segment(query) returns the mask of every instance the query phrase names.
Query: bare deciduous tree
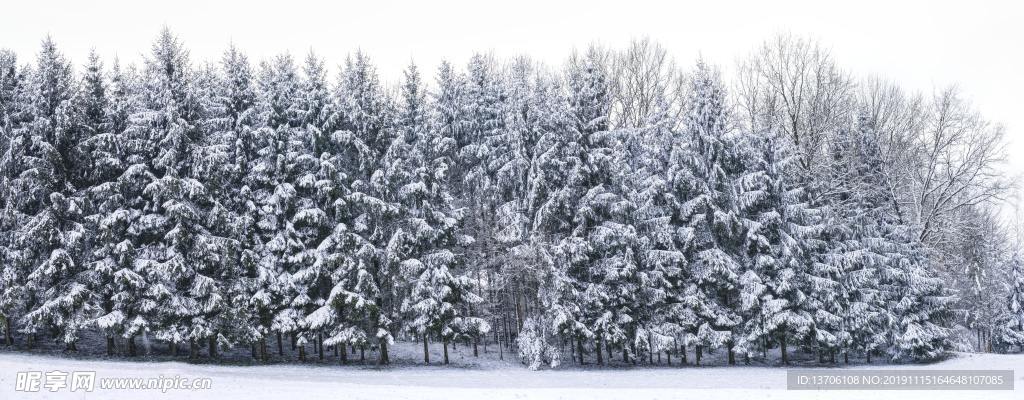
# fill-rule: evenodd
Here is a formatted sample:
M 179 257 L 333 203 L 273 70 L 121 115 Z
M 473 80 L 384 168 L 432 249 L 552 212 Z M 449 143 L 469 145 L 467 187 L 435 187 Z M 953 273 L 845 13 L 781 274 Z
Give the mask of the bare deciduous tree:
M 610 83 L 613 106 L 612 113 L 612 126 L 634 128 L 644 126 L 661 102 L 676 111 L 681 110 L 684 93 L 684 80 L 674 61 L 663 47 L 647 38 L 635 40 L 624 50 L 611 54 L 610 75 Z
M 932 247 L 940 246 L 950 230 L 955 230 L 955 215 L 965 208 L 996 200 L 1009 189 L 1010 183 L 1000 171 L 1006 157 L 1003 127 L 986 120 L 963 99 L 955 86 L 936 93 L 928 106 L 924 128 L 914 138 L 913 151 L 910 156 L 912 183 L 907 192 L 912 206 L 911 223 L 917 226 L 919 239 Z
M 787 34 L 783 34 L 766 43 L 747 60 L 740 64 L 740 91 L 742 110 L 747 113 L 746 118 L 753 127 L 773 127 L 785 133 L 804 153 L 802 165 L 809 169 L 814 166 L 816 157 L 822 150 L 827 138 L 849 121 L 854 83 L 836 64 L 829 51 L 815 41 Z

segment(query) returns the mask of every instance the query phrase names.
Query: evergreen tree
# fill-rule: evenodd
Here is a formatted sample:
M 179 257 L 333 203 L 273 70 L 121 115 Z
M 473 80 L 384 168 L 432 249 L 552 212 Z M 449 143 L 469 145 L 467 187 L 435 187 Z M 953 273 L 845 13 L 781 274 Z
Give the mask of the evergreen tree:
M 44 40 L 30 82 L 29 107 L 30 119 L 22 125 L 20 137 L 24 146 L 22 155 L 25 169 L 10 184 L 16 190 L 14 199 L 24 219 L 15 239 L 21 255 L 12 261 L 24 265 L 28 311 L 22 318 L 22 331 L 30 335 L 53 329 L 58 340 L 73 350 L 83 328 L 88 324 L 92 314 L 91 292 L 93 275 L 85 266 L 85 228 L 82 224 L 84 201 L 78 188 L 84 183 L 80 171 L 85 167 L 79 145 L 83 138 L 80 113 L 76 103 L 78 89 L 69 63 L 57 49 L 51 38 Z
M 316 263 L 330 274 L 331 286 L 323 304 L 305 319 L 312 329 L 327 329 L 327 345 L 356 345 L 362 348 L 371 346 L 379 350 L 378 364 L 389 363 L 387 347 L 393 340 L 391 312 L 394 306 L 389 286 L 392 281 L 392 272 L 388 267 L 388 244 L 393 242 L 395 221 L 400 209 L 391 196 L 392 189 L 386 169 L 395 160 L 395 154 L 388 152 L 392 137 L 388 114 L 391 108 L 382 92 L 374 69 L 366 55 L 359 53 L 348 59 L 341 75 L 336 99 L 339 128 L 330 138 L 337 151 L 330 160 L 340 173 L 339 181 L 346 185 L 334 204 L 335 229 L 320 245 Z
M 687 341 L 696 345 L 696 363 L 700 363 L 703 349 L 727 345 L 732 362 L 734 336 L 731 331 L 741 322 L 738 313 L 741 265 L 739 258 L 743 235 L 743 225 L 739 217 L 733 180 L 738 176 L 738 165 L 733 138 L 729 130 L 729 119 L 724 88 L 716 71 L 700 60 L 690 82 L 689 93 L 683 126 L 687 138 L 673 147 L 674 168 L 670 175 L 674 194 L 679 200 L 674 212 L 683 232 L 676 237 L 677 245 L 687 256 L 689 268 L 685 286 L 681 287 L 684 303 L 693 309 L 697 317 L 694 326 L 690 327 Z
M 106 90 L 107 100 L 99 130 L 85 142 L 93 168 L 93 181 L 88 190 L 89 207 L 88 226 L 92 231 L 90 260 L 97 275 L 95 295 L 98 301 L 99 314 L 95 321 L 96 325 L 107 334 L 108 353 L 112 353 L 117 336 L 128 340 L 128 354 L 136 355 L 134 338 L 145 331 L 149 324 L 149 312 L 152 306 L 145 297 L 147 282 L 142 270 L 137 268 L 135 255 L 141 239 L 136 231 L 130 229 L 142 215 L 142 210 L 134 207 L 138 203 L 132 200 L 142 197 L 142 181 L 138 175 L 139 167 L 129 169 L 130 158 L 140 141 L 126 134 L 130 116 L 137 108 L 137 80 L 133 71 L 124 71 L 115 61 Z
M 20 123 L 26 103 L 25 96 L 24 72 L 18 70 L 17 58 L 14 52 L 4 49 L 0 53 L 0 316 L 5 336 L 5 344 L 13 345 L 13 321 L 20 317 L 22 309 L 24 275 L 19 266 L 11 261 L 17 257 L 17 249 L 15 245 L 15 233 L 19 225 L 19 215 L 16 211 L 10 182 L 17 177 L 22 164 L 20 142 L 15 140 L 15 129 Z
M 293 155 L 293 177 L 290 182 L 295 190 L 295 210 L 289 222 L 296 237 L 295 250 L 288 253 L 289 260 L 287 275 L 282 275 L 280 280 L 285 287 L 287 308 L 275 316 L 273 327 L 281 332 L 291 332 L 296 335 L 301 359 L 305 354 L 305 344 L 313 342 L 315 346 L 320 347 L 322 337 L 318 329 L 309 330 L 305 319 L 324 304 L 330 289 L 330 273 L 321 261 L 323 249 L 321 245 L 335 227 L 334 218 L 335 212 L 345 204 L 337 201 L 342 194 L 344 176 L 334 160 L 336 150 L 333 146 L 330 135 L 336 125 L 323 62 L 313 54 L 309 54 L 304 65 L 304 76 L 300 83 L 298 112 L 299 128 L 289 139 L 289 148 Z M 345 346 L 339 346 L 343 363 L 346 359 Z
M 788 364 L 788 343 L 801 343 L 807 339 L 813 325 L 813 305 L 810 301 L 809 270 L 814 261 L 815 247 L 821 230 L 818 221 L 820 212 L 809 204 L 807 194 L 800 180 L 801 172 L 794 149 L 785 139 L 771 131 L 749 133 L 743 142 L 744 168 L 748 172 L 737 180 L 738 199 L 746 234 L 743 249 L 744 271 L 741 277 L 741 306 L 745 320 L 740 345 L 749 356 L 759 348 L 764 355 L 778 340 L 783 364 Z
M 291 257 L 301 252 L 303 244 L 291 220 L 296 215 L 295 162 L 308 148 L 301 143 L 293 143 L 299 135 L 301 123 L 299 112 L 300 80 L 291 56 L 279 55 L 270 63 L 262 64 L 259 82 L 259 100 L 255 110 L 259 113 L 259 128 L 251 144 L 254 148 L 253 157 L 246 170 L 245 182 L 250 191 L 247 209 L 251 221 L 252 259 L 243 263 L 248 269 L 251 287 L 248 303 L 252 310 L 254 319 L 251 341 L 265 344 L 265 338 L 276 330 L 279 353 L 283 353 L 282 335 L 297 330 L 290 322 L 284 325 L 275 324 L 275 318 L 289 308 L 288 296 L 294 296 L 290 273 L 295 271 Z
M 391 174 L 400 186 L 396 192 L 403 216 L 393 243 L 389 244 L 389 261 L 397 261 L 402 276 L 411 283 L 400 309 L 410 317 L 409 328 L 422 338 L 424 349 L 424 362 L 429 364 L 428 336 L 433 335 L 441 339 L 444 346 L 444 364 L 448 363 L 448 343 L 461 337 L 476 338 L 488 332 L 490 327 L 483 319 L 467 315 L 469 305 L 482 300 L 472 292 L 473 285 L 469 277 L 456 275 L 461 263 L 456 232 L 459 222 L 452 201 L 449 172 L 454 159 L 455 141 L 453 137 L 444 135 L 444 129 L 432 129 L 427 120 L 426 95 L 415 65 L 406 70 L 399 117 L 400 134 L 395 139 L 389 151 L 397 158 L 404 155 L 404 160 L 392 159 Z
M 224 159 L 204 181 L 217 213 L 231 223 L 224 226 L 210 226 L 211 233 L 227 240 L 229 252 L 218 273 L 225 278 L 222 286 L 227 308 L 235 312 L 222 314 L 218 323 L 221 334 L 231 341 L 253 342 L 267 334 L 270 319 L 249 307 L 252 299 L 265 285 L 260 279 L 264 275 L 258 265 L 259 255 L 262 250 L 263 238 L 256 233 L 258 193 L 261 188 L 251 177 L 262 172 L 258 161 L 262 135 L 258 134 L 257 86 L 248 58 L 232 45 L 224 52 L 218 73 L 206 97 L 204 126 L 207 131 L 207 155 Z
M 1008 349 L 1012 346 L 1016 346 L 1018 352 L 1024 352 L 1024 265 L 1018 252 L 1014 252 L 1009 261 L 1008 294 L 1006 301 L 1006 313 L 996 335 L 997 341 Z
M 146 60 L 139 111 L 131 117 L 130 135 L 147 141 L 141 151 L 153 155 L 139 168 L 144 180 L 144 212 L 135 228 L 148 239 L 140 253 L 146 278 L 150 283 L 146 291 L 147 299 L 153 302 L 150 327 L 159 339 L 175 344 L 189 342 L 191 357 L 196 357 L 200 343 L 209 341 L 211 356 L 215 355 L 216 343 L 227 339 L 222 336 L 222 314 L 227 304 L 226 284 L 231 271 L 233 239 L 218 235 L 217 229 L 231 224 L 226 209 L 216 201 L 206 183 L 208 176 L 216 178 L 227 159 L 226 146 L 218 138 L 209 136 L 203 123 L 209 99 L 205 89 L 213 87 L 214 80 L 209 70 L 194 70 L 188 59 L 188 53 L 174 35 L 165 28 L 154 43 L 152 53 Z

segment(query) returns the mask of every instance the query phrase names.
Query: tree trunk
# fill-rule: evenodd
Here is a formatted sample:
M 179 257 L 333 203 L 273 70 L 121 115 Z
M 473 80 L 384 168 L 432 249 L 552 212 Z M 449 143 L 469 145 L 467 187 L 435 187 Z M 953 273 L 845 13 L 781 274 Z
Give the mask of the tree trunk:
M 574 344 L 570 343 L 570 358 L 574 364 L 578 364 L 579 360 L 577 356 L 577 348 Z M 566 339 L 563 339 L 561 345 L 561 352 L 564 353 L 564 350 Z
M 603 365 L 603 357 L 601 345 L 602 345 L 600 336 L 597 336 L 599 337 L 595 339 L 595 348 L 597 363 L 599 366 Z
M 389 365 L 389 358 L 388 345 L 387 340 L 382 338 L 379 344 L 379 352 L 378 365 Z
M 444 348 L 443 353 L 443 362 L 446 366 L 447 365 L 449 364 L 448 345 L 448 340 L 444 338 L 443 345 Z
M 727 345 L 728 347 L 727 351 L 728 355 L 728 364 L 730 365 L 734 365 L 736 364 L 734 348 L 733 349 L 732 343 L 728 343 Z
M 113 336 L 108 334 L 106 338 L 106 351 L 108 356 L 113 356 L 114 354 L 115 343 L 114 338 Z
M 871 362 L 871 352 L 872 351 L 868 350 L 866 352 L 866 363 L 870 364 Z
M 849 364 L 849 360 L 848 351 L 844 351 L 843 355 L 844 357 L 844 362 L 845 364 Z
M 780 336 L 780 347 L 781 357 L 783 365 L 789 365 L 789 361 L 787 351 L 787 342 L 786 333 L 783 329 Z
M 702 357 L 702 346 L 699 345 L 695 347 L 695 365 L 700 366 L 701 361 Z
M 582 342 L 582 338 L 578 337 L 577 336 L 576 342 L 578 350 L 578 354 L 580 366 L 585 364 L 585 357 L 584 348 Z
M 623 362 L 628 364 L 630 362 L 628 352 L 628 346 L 624 344 L 623 344 L 622 348 L 622 352 Z
M 11 327 L 10 318 L 4 318 L 4 319 L 5 342 L 7 346 L 13 346 L 14 342 L 13 341 L 13 337 Z
M 169 351 L 170 355 L 172 358 L 177 356 L 178 351 L 177 350 L 177 342 L 173 340 L 169 343 Z
M 298 356 L 301 363 L 306 361 L 306 356 L 305 345 L 302 345 L 297 347 L 298 352 Z
M 208 354 L 210 358 L 216 358 L 217 356 L 217 342 L 216 335 L 212 336 L 208 339 Z
M 424 362 L 425 364 L 429 364 L 430 362 L 429 358 L 428 341 L 428 335 L 423 333 L 422 338 Z
M 284 356 L 282 338 L 282 334 L 280 331 L 276 332 L 277 345 L 279 354 L 279 356 Z
M 254 361 L 259 359 L 258 358 L 257 343 L 255 342 L 251 342 L 253 343 L 250 343 L 251 356 Z
M 474 335 L 473 340 L 473 353 L 474 357 L 478 357 L 478 347 L 479 339 L 478 335 Z
M 653 338 L 651 334 L 649 334 L 647 340 L 648 338 L 648 358 L 649 364 L 653 364 L 654 362 L 654 355 Z
M 681 357 L 681 361 L 684 366 L 688 363 L 687 354 L 687 350 L 685 342 L 684 344 L 680 346 L 681 352 L 680 351 Z
M 292 333 L 290 336 L 291 349 L 293 352 L 296 351 L 297 347 L 297 338 L 295 333 Z
M 134 357 L 137 353 L 136 349 L 135 336 L 133 335 L 129 337 L 128 342 L 128 350 L 129 356 Z
M 347 364 L 348 360 L 348 350 L 345 344 L 341 343 L 339 344 L 338 344 L 340 352 L 340 363 L 344 365 Z
M 269 357 L 267 349 L 266 337 L 262 338 L 261 338 L 259 346 L 260 350 L 260 355 L 262 362 L 266 363 L 269 361 Z
M 324 360 L 323 340 L 322 333 L 318 333 L 316 338 L 318 349 L 318 357 L 320 361 Z
M 194 339 L 190 339 L 189 342 L 190 349 L 189 350 L 189 359 L 192 360 L 196 359 L 198 356 L 198 346 Z

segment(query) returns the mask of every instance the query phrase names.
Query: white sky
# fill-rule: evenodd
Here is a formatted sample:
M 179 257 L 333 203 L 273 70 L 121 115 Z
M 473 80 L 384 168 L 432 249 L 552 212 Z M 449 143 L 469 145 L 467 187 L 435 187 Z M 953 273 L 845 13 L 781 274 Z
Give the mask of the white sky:
M 840 64 L 856 75 L 879 73 L 912 89 L 927 92 L 955 82 L 986 116 L 1007 125 L 1011 158 L 1008 170 L 1015 174 L 1024 172 L 1024 137 L 1024 5 L 1019 1 L 849 1 L 845 2 L 807 1 L 603 1 L 514 0 L 492 1 L 418 1 L 370 0 L 321 4 L 305 0 L 251 1 L 167 0 L 145 5 L 130 1 L 65 1 L 21 0 L 0 6 L 0 46 L 16 50 L 23 63 L 33 60 L 41 39 L 49 33 L 76 64 L 82 64 L 89 49 L 95 47 L 107 61 L 115 55 L 128 62 L 139 62 L 162 25 L 166 24 L 184 40 L 194 59 L 215 61 L 232 40 L 256 61 L 286 50 L 300 58 L 312 47 L 332 65 L 342 62 L 346 54 L 360 47 L 373 57 L 385 81 L 396 82 L 402 69 L 414 58 L 429 77 L 441 57 L 461 64 L 475 51 L 492 51 L 499 56 L 527 55 L 558 66 L 573 47 L 584 47 L 593 41 L 619 48 L 635 37 L 649 36 L 667 48 L 682 63 L 691 63 L 699 54 L 727 69 L 761 42 L 782 31 L 813 36 L 832 49 Z

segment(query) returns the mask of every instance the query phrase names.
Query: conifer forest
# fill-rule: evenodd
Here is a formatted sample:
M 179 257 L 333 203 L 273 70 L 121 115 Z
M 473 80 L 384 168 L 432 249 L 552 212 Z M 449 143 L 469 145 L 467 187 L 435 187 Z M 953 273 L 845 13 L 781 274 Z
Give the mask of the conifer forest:
M 171 29 L 152 27 L 157 34 L 137 65 L 99 56 L 70 60 L 56 38 L 42 38 L 36 55 L 0 50 L 0 348 L 13 353 L 58 346 L 61 353 L 94 352 L 118 359 L 144 358 L 156 352 L 175 359 L 214 362 L 231 352 L 254 364 L 279 362 L 389 365 L 396 344 L 412 344 L 420 364 L 447 364 L 454 348 L 474 354 L 493 353 L 531 369 L 619 365 L 700 365 L 709 363 L 789 365 L 795 359 L 827 364 L 931 361 L 957 351 L 1012 353 L 1024 350 L 1024 260 L 1019 250 L 1024 224 L 1006 220 L 998 209 L 1016 185 L 1002 167 L 1008 156 L 1004 126 L 985 117 L 955 85 L 918 93 L 885 78 L 843 68 L 842 54 L 811 37 L 783 33 L 766 39 L 726 68 L 704 59 L 679 59 L 651 39 L 638 38 L 625 46 L 566 49 L 564 63 L 551 65 L 524 56 L 505 58 L 487 52 L 425 70 L 410 62 L 399 77 L 381 77 L 367 48 L 341 60 L 325 60 L 315 51 L 256 59 L 228 43 L 219 59 L 196 59 Z

